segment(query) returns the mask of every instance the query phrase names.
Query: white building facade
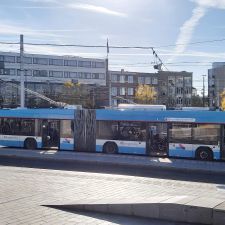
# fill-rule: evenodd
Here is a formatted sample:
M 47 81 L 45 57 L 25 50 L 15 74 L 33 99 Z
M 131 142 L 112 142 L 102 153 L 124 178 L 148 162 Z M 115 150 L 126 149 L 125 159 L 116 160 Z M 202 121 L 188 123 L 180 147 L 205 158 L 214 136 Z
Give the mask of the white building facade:
M 41 55 L 39 54 L 24 54 L 23 61 L 25 87 L 41 94 L 51 93 L 56 96 L 58 94 L 63 93 L 63 83 L 70 81 L 88 86 L 97 86 L 101 88 L 106 86 L 106 59 L 101 59 L 85 58 L 69 56 Z M 19 83 L 21 74 L 20 65 L 20 54 L 11 52 L 0 52 L 0 79 L 7 82 L 0 82 L 0 101 L 7 105 L 14 105 L 18 104 L 20 94 L 18 88 L 13 87 L 12 83 Z
M 24 54 L 24 68 L 25 80 L 28 82 L 45 82 L 64 83 L 69 80 L 79 82 L 85 84 L 97 84 L 101 86 L 106 86 L 106 63 L 105 59 L 96 59 L 66 56 L 43 55 L 33 54 Z M 20 57 L 19 53 L 12 53 L 0 52 L 0 76 L 2 80 L 9 81 L 13 80 L 20 81 Z

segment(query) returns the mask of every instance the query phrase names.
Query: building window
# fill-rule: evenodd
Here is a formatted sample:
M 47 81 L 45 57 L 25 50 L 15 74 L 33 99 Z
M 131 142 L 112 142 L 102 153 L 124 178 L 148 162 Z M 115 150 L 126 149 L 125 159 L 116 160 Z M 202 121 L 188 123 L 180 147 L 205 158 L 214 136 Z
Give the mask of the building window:
M 23 62 L 26 64 L 32 64 L 32 58 L 30 57 L 23 57 Z M 20 57 L 17 57 L 17 63 L 20 63 Z
M 83 73 L 83 74 L 82 78 L 85 79 L 91 79 L 92 75 L 91 73 Z
M 104 68 L 105 67 L 105 63 L 103 62 L 92 62 L 92 68 Z
M 126 76 L 122 75 L 120 77 L 120 83 L 125 83 L 125 77 Z
M 179 85 L 183 85 L 183 77 L 176 77 L 176 84 Z
M 117 87 L 112 87 L 112 88 L 111 92 L 112 96 L 117 96 Z
M 33 72 L 33 76 L 36 77 L 48 77 L 48 71 L 46 70 L 34 70 Z
M 175 88 L 176 87 L 170 86 L 169 85 L 168 90 L 169 95 L 175 95 Z
M 128 88 L 128 95 L 134 95 L 134 89 L 132 88 Z
M 75 72 L 66 72 L 69 73 L 69 77 L 72 78 L 78 78 L 78 74 Z
M 105 79 L 105 74 L 103 73 L 99 73 L 99 79 Z
M 91 66 L 91 61 L 78 61 L 78 66 L 81 67 L 85 67 L 90 68 Z
M 175 86 L 175 77 L 173 76 L 169 76 L 168 79 L 168 85 L 171 86 Z
M 49 71 L 49 77 L 53 77 L 62 78 L 63 76 L 63 72 L 61 71 Z
M 0 61 L 4 62 L 2 61 L 4 61 L 4 56 L 2 55 L 0 55 Z
M 70 72 L 70 78 L 79 78 L 79 74 L 75 72 Z
M 120 90 L 120 95 L 125 95 L 125 87 L 121 87 Z
M 48 65 L 48 59 L 46 58 L 33 58 L 33 64 L 47 65 Z
M 117 75 L 111 75 L 111 81 L 116 83 L 117 81 Z
M 177 87 L 176 90 L 176 94 L 177 94 L 180 95 L 178 94 L 182 95 L 183 93 L 183 88 L 179 87 Z
M 128 83 L 133 83 L 133 76 L 128 76 Z
M 64 60 L 64 66 L 68 66 L 77 67 L 77 61 L 75 60 Z
M 15 56 L 4 56 L 4 62 L 13 63 L 15 63 Z
M 138 77 L 138 83 L 140 84 L 144 84 L 145 80 L 145 77 Z
M 64 78 L 70 78 L 70 72 L 64 72 Z
M 178 99 L 177 97 L 177 104 L 179 105 L 183 104 L 183 100 L 180 96 Z
M 90 78 L 95 79 L 104 79 L 105 78 L 105 74 L 101 73 L 93 73 L 90 77 Z
M 63 60 L 61 59 L 49 59 L 49 65 L 63 66 Z
M 86 79 L 91 79 L 92 77 L 91 73 L 86 73 Z
M 0 75 L 4 75 L 5 74 L 5 70 L 4 69 L 0 69 Z
M 157 85 L 158 83 L 158 78 L 154 77 L 153 79 L 152 77 L 152 84 Z
M 192 88 L 190 87 L 185 87 L 184 90 L 184 94 L 191 94 Z
M 32 76 L 32 70 L 24 70 L 24 76 Z M 20 76 L 21 74 L 21 70 L 18 69 L 17 72 L 17 76 Z
M 149 77 L 145 77 L 145 84 L 151 84 L 151 78 Z
M 92 73 L 92 79 L 99 79 L 99 73 Z
M 4 74 L 5 75 L 12 75 L 12 76 L 16 75 L 16 70 L 14 69 L 5 69 Z
M 96 76 L 97 74 L 96 73 L 92 73 L 91 76 L 92 79 L 97 79 Z
M 184 85 L 187 86 L 191 86 L 192 84 L 192 78 L 190 77 L 184 77 Z

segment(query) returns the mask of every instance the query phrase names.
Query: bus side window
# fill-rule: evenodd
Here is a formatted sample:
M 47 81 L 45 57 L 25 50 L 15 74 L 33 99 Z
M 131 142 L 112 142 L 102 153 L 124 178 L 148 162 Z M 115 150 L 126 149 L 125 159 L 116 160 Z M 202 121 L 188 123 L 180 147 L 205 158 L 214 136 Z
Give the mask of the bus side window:
M 10 126 L 8 122 L 4 122 L 3 125 L 2 130 L 2 134 L 9 135 L 10 133 Z

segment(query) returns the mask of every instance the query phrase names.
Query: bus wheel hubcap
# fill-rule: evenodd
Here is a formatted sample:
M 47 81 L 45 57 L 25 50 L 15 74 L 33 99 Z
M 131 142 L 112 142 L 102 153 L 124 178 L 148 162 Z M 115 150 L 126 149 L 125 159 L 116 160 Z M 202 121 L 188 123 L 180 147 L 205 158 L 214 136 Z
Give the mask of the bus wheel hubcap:
M 208 157 L 208 153 L 204 151 L 203 150 L 200 154 L 201 159 L 207 159 Z

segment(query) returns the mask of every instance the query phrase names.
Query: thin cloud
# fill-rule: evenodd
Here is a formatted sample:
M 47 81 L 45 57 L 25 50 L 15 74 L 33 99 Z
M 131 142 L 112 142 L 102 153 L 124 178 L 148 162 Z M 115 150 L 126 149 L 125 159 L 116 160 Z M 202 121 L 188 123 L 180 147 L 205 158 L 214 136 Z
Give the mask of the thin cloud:
M 210 8 L 214 8 L 225 9 L 225 0 L 192 0 L 192 2 L 194 2 L 199 5 L 203 7 Z
M 192 10 L 192 16 L 184 23 L 180 29 L 180 32 L 176 42 L 176 46 L 174 51 L 175 55 L 179 55 L 179 54 L 184 52 L 190 41 L 195 28 L 198 24 L 201 18 L 204 17 L 204 16 L 206 12 L 207 11 L 205 7 L 199 6 L 198 6 Z M 176 58 L 174 57 L 173 57 L 168 60 L 171 61 L 172 61 Z M 180 45 L 181 44 L 183 45 Z
M 69 37 L 63 33 L 67 33 L 76 31 L 76 29 L 72 30 L 73 29 L 52 29 L 48 30 L 42 29 L 35 29 L 27 27 L 25 27 L 19 24 L 12 24 L 11 22 L 7 21 L 0 21 L 0 35 L 16 35 L 23 34 L 28 36 L 37 38 L 37 37 L 41 38 L 52 37 Z M 85 32 L 85 29 L 77 29 L 77 31 L 82 32 L 82 31 Z M 60 34 L 61 32 L 62 34 Z
M 186 49 L 189 43 L 192 38 L 193 33 L 196 27 L 199 23 L 202 17 L 203 18 L 207 12 L 208 9 L 211 8 L 225 9 L 225 0 L 190 0 L 193 2 L 197 4 L 197 6 L 193 9 L 191 17 L 184 23 L 180 29 L 180 32 L 177 39 L 176 43 L 177 45 L 174 50 L 174 54 L 177 55 L 183 53 Z M 168 60 L 169 62 L 173 61 L 176 57 L 172 57 Z M 178 45 L 181 44 L 183 45 Z
M 127 17 L 127 14 L 112 10 L 101 6 L 97 6 L 88 4 L 68 4 L 67 7 L 75 9 L 88 11 L 98 13 L 110 15 L 114 16 L 123 17 Z

